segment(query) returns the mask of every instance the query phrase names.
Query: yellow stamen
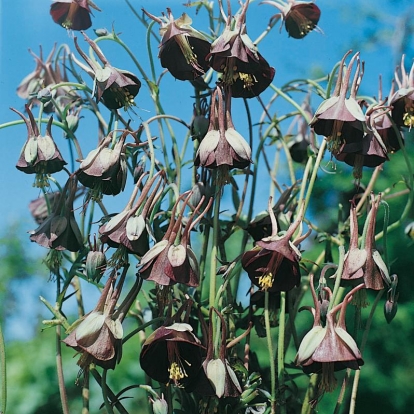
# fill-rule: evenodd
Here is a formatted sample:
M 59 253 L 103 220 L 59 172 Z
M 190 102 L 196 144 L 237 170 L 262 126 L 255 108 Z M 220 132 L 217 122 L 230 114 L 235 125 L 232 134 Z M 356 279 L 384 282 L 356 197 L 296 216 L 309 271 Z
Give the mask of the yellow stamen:
M 272 287 L 274 279 L 273 280 L 273 275 L 270 271 L 269 273 L 263 275 L 259 277 L 259 279 L 258 283 L 261 289 L 265 291 L 270 288 Z

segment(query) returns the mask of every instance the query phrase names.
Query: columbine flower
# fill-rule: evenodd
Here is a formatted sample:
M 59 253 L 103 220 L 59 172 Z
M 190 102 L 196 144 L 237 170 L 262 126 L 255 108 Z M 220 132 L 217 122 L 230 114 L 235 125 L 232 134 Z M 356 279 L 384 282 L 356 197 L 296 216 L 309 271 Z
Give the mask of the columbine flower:
M 138 93 L 142 84 L 135 75 L 127 71 L 121 70 L 114 67 L 110 64 L 96 43 L 89 38 L 84 32 L 85 39 L 89 44 L 103 64 L 103 68 L 85 54 L 80 48 L 77 42 L 77 37 L 74 38 L 76 49 L 92 70 L 91 70 L 81 63 L 77 61 L 75 62 L 81 67 L 94 79 L 96 100 L 102 101 L 105 106 L 110 109 L 128 108 L 135 105 L 134 98 Z
M 203 369 L 207 378 L 210 382 L 216 395 L 218 398 L 227 397 L 238 397 L 241 395 L 242 391 L 239 381 L 227 358 L 227 351 L 226 347 L 227 333 L 226 325 L 223 316 L 214 308 L 210 308 L 210 318 L 207 354 L 203 364 Z M 213 326 L 212 319 L 214 316 L 213 311 L 218 315 L 221 325 L 221 339 L 218 352 L 215 352 L 213 341 Z M 204 389 L 209 393 L 209 388 Z
M 301 343 L 295 360 L 296 364 L 301 366 L 305 373 L 321 373 L 320 386 L 323 391 L 332 392 L 336 386 L 336 380 L 333 372 L 349 368 L 355 370 L 364 364 L 361 354 L 356 343 L 346 329 L 345 320 L 346 307 L 351 300 L 354 293 L 363 287 L 362 283 L 353 289 L 344 297 L 343 302 L 331 309 L 326 315 L 326 325 L 322 327 L 321 320 L 321 305 L 317 298 L 313 284 L 313 275 L 310 276 L 310 285 L 315 307 L 313 311 L 314 317 L 314 321 L 312 329 L 306 334 Z M 336 315 L 339 310 L 339 316 L 336 320 Z
M 160 29 L 161 41 L 159 55 L 162 67 L 167 68 L 174 77 L 180 80 L 192 80 L 204 74 L 209 67 L 206 57 L 210 50 L 210 44 L 205 37 L 191 26 L 192 21 L 190 17 L 184 12 L 180 18 L 174 20 L 171 10 L 167 7 L 167 16 L 159 18 L 143 10 L 146 15 L 161 25 Z
M 209 168 L 221 168 L 225 176 L 228 169 L 237 168 L 246 168 L 251 162 L 251 150 L 249 146 L 242 136 L 235 130 L 231 116 L 231 95 L 227 93 L 224 102 L 223 95 L 223 91 L 221 86 L 217 86 L 212 96 L 210 111 L 210 123 L 208 131 L 199 146 L 194 162 L 195 166 L 203 166 Z
M 36 65 L 34 71 L 27 75 L 21 82 L 17 88 L 17 95 L 21 98 L 27 100 L 37 94 L 40 89 L 44 87 L 44 75 L 45 77 L 44 66 L 51 62 L 56 48 L 55 44 L 46 61 L 43 63 L 43 51 L 40 45 L 40 54 L 38 58 L 29 48 L 29 51 L 35 59 Z
M 87 30 L 92 24 L 90 14 L 92 14 L 91 9 L 92 8 L 98 11 L 102 11 L 90 0 L 58 0 L 51 3 L 50 13 L 55 23 L 56 23 L 69 30 Z
M 168 326 L 162 326 L 154 331 L 146 340 L 143 345 L 140 356 L 140 363 L 142 368 L 148 376 L 157 381 L 164 384 L 170 384 L 190 390 L 194 386 L 194 382 L 200 372 L 202 363 L 203 347 L 199 339 L 192 333 L 193 329 L 188 323 L 175 322 Z
M 102 140 L 98 147 L 90 152 L 85 159 L 81 161 L 79 169 L 76 173 L 80 182 L 86 187 L 91 189 L 93 193 L 93 197 L 99 199 L 102 194 L 112 195 L 116 195 L 123 191 L 125 187 L 127 175 L 127 166 L 125 156 L 125 141 L 129 131 L 125 130 L 114 146 L 113 143 L 114 139 L 113 137 L 114 131 L 110 132 L 108 136 Z
M 250 38 L 248 37 L 245 22 L 247 9 L 249 4 L 248 0 L 245 1 L 240 14 L 235 16 L 235 22 L 233 25 L 230 7 L 230 2 L 228 2 L 229 7 L 226 25 L 223 33 L 212 43 L 210 53 L 206 58 L 210 58 L 210 66 L 218 72 L 222 73 L 221 82 L 227 87 L 231 88 L 233 97 L 251 98 L 260 95 L 271 83 L 275 74 L 275 71 L 260 54 Z M 222 0 L 218 1 L 222 9 Z
M 280 196 L 278 200 L 272 208 L 276 220 L 276 224 L 280 227 L 280 223 L 286 224 L 287 228 L 290 223 L 292 214 L 296 208 L 296 205 L 292 197 L 292 192 L 296 189 L 296 185 L 287 188 Z M 266 237 L 269 237 L 272 233 L 272 220 L 268 211 L 261 212 L 247 225 L 246 230 L 253 239 L 254 241 L 258 241 Z
M 202 213 L 194 220 L 205 199 L 203 197 L 194 210 L 191 216 L 186 222 L 184 230 L 182 230 L 183 212 L 191 196 L 191 191 L 185 201 L 180 213 L 177 218 L 175 216 L 178 205 L 185 194 L 182 195 L 176 202 L 172 210 L 170 222 L 167 230 L 162 240 L 154 245 L 142 258 L 138 265 L 139 269 L 139 273 L 143 279 L 154 281 L 159 285 L 168 286 L 177 283 L 182 283 L 188 286 L 195 287 L 199 285 L 199 268 L 198 261 L 190 245 L 190 232 L 206 213 L 211 206 L 212 198 Z
M 142 256 L 149 250 L 149 243 L 148 239 L 149 229 L 148 217 L 154 205 L 158 200 L 161 194 L 157 192 L 164 178 L 162 171 L 151 179 L 146 182 L 141 191 L 140 196 L 134 205 L 133 204 L 139 188 L 142 184 L 142 180 L 144 176 L 137 182 L 132 195 L 125 209 L 120 213 L 115 215 L 107 222 L 99 228 L 100 238 L 102 242 L 107 244 L 112 247 L 124 246 L 128 252 Z M 157 178 L 160 178 L 150 194 L 148 195 Z
M 271 204 L 272 199 L 270 196 L 268 209 L 272 224 L 272 235 L 256 242 L 256 246 L 251 250 L 244 253 L 242 259 L 242 266 L 247 273 L 253 284 L 266 291 L 272 292 L 289 291 L 300 284 L 300 275 L 299 262 L 301 258 L 301 253 L 296 246 L 309 235 L 310 231 L 302 237 L 298 237 L 293 242 L 290 240 L 302 222 L 304 205 L 302 204 L 299 214 L 295 222 L 291 224 L 287 231 L 283 236 L 279 236 L 275 216 Z
M 272 20 L 281 18 L 286 30 L 290 37 L 297 39 L 302 39 L 313 30 L 317 29 L 317 24 L 320 18 L 321 12 L 318 6 L 312 2 L 305 2 L 293 0 L 288 0 L 288 4 L 279 3 L 274 1 L 262 1 L 261 4 L 269 4 L 279 9 L 281 13 L 272 16 Z
M 364 166 L 372 168 L 380 165 L 389 159 L 387 155 L 387 149 L 376 127 L 376 117 L 388 117 L 383 112 L 384 107 L 380 105 L 367 109 L 366 118 L 367 131 L 364 135 L 361 141 L 344 144 L 335 155 L 336 159 L 354 167 L 353 174 L 356 179 L 362 178 L 362 167 Z
M 37 185 L 42 187 L 47 184 L 47 176 L 54 173 L 61 171 L 67 163 L 63 159 L 51 135 L 51 128 L 53 117 L 50 118 L 47 127 L 45 136 L 40 135 L 39 129 L 32 113 L 28 105 L 25 108 L 28 114 L 28 118 L 14 108 L 10 108 L 19 115 L 24 121 L 27 127 L 28 135 L 26 142 L 23 148 L 19 159 L 15 167 L 27 174 L 36 174 L 36 179 Z
M 43 223 L 49 215 L 49 206 L 52 211 L 55 204 L 58 200 L 61 192 L 49 192 L 44 195 L 34 200 L 29 203 L 29 209 L 31 214 L 35 221 L 39 224 Z
M 390 97 L 390 104 L 392 107 L 392 117 L 395 123 L 399 127 L 408 127 L 410 128 L 414 126 L 414 62 L 408 75 L 405 69 L 404 61 L 405 55 L 402 55 L 401 64 L 395 71 L 395 78 L 399 89 Z M 398 70 L 400 70 L 400 75 L 399 77 Z
M 123 283 L 129 266 L 126 266 L 116 287 L 115 284 L 116 279 L 112 276 L 108 278 L 97 305 L 93 311 L 86 315 L 82 320 L 63 342 L 68 346 L 73 348 L 81 354 L 78 364 L 84 371 L 88 369 L 89 365 L 93 363 L 100 366 L 105 369 L 114 369 L 116 365 L 120 361 L 122 353 L 122 345 L 123 331 L 122 322 L 131 304 L 130 300 L 124 301 L 116 312 L 115 307 L 120 296 Z
M 30 240 L 44 247 L 57 250 L 68 250 L 74 252 L 79 251 L 83 246 L 83 239 L 74 215 L 73 202 L 76 195 L 77 185 L 77 177 L 71 176 L 68 180 L 58 200 L 53 207 L 50 215 L 37 229 L 30 232 Z
M 356 209 L 351 206 L 350 217 L 350 228 L 351 236 L 349 250 L 345 257 L 343 272 L 341 278 L 346 281 L 350 281 L 363 282 L 367 289 L 380 290 L 384 288 L 384 280 L 388 286 L 391 282 L 387 267 L 382 259 L 380 254 L 375 248 L 375 232 L 376 216 L 381 198 L 380 194 L 377 198 L 371 193 L 371 210 L 366 220 L 365 238 L 359 250 L 358 245 L 358 229 L 356 213 Z
M 317 134 L 325 136 L 328 143 L 328 147 L 334 156 L 336 155 L 344 144 L 357 143 L 361 141 L 364 134 L 365 120 L 365 116 L 360 107 L 356 99 L 356 94 L 363 75 L 359 58 L 359 53 L 354 54 L 350 62 L 349 66 L 345 71 L 345 59 L 352 51 L 348 51 L 344 56 L 339 66 L 339 71 L 335 89 L 332 96 L 321 103 L 314 116 L 310 124 L 314 129 Z M 349 98 L 346 98 L 352 69 L 355 59 L 357 62 L 357 67 L 352 84 Z

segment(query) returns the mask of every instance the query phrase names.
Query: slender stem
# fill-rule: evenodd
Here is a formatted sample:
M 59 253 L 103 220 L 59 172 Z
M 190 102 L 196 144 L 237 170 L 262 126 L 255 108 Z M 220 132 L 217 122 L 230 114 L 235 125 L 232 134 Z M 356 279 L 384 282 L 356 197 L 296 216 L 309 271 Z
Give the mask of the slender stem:
M 0 323 L 0 380 L 1 384 L 0 393 L 0 414 L 6 414 L 7 398 L 7 383 L 6 358 L 6 354 L 5 343 L 3 334 L 2 329 Z
M 269 361 L 271 381 L 271 398 L 270 402 L 271 406 L 271 414 L 276 414 L 276 376 L 275 361 L 273 347 L 273 339 L 271 333 L 270 319 L 269 302 L 269 292 L 265 290 L 265 305 L 264 314 L 266 333 L 268 353 L 269 355 Z
M 217 261 L 217 257 L 219 237 L 219 230 L 220 202 L 222 190 L 219 186 L 216 190 L 216 195 L 214 207 L 213 226 L 213 233 L 211 250 L 210 255 L 210 284 L 209 301 L 210 307 L 213 307 L 215 303 L 216 291 L 216 277 Z M 215 177 L 217 177 L 217 172 L 215 172 Z
M 129 414 L 127 410 L 123 407 L 122 403 L 118 400 L 116 396 L 108 386 L 106 384 L 106 392 L 108 397 L 112 402 L 112 404 L 116 407 L 120 414 Z M 102 378 L 98 371 L 94 367 L 89 369 L 98 384 L 101 386 L 102 384 Z
M 102 394 L 104 402 L 104 404 L 108 414 L 114 414 L 114 412 L 111 404 L 108 397 L 108 387 L 106 383 L 107 371 L 107 369 L 103 369 L 101 380 L 101 384 Z
M 369 333 L 372 323 L 376 308 L 385 290 L 380 290 L 377 295 L 371 309 L 370 314 L 367 320 L 366 325 L 362 339 L 360 349 L 361 354 L 363 354 L 368 338 Z M 356 405 L 356 398 L 359 382 L 360 375 L 361 371 L 357 370 L 355 374 L 353 384 L 350 405 L 349 414 L 354 414 Z
M 56 329 L 56 361 L 58 381 L 59 386 L 60 396 L 62 406 L 62 410 L 64 414 L 69 414 L 69 408 L 66 389 L 65 386 L 63 368 L 62 362 L 61 345 L 61 326 L 57 324 Z
M 279 392 L 278 394 L 280 399 L 279 404 L 280 410 L 280 414 L 286 414 L 286 406 L 284 386 L 285 379 L 284 376 L 285 367 L 284 366 L 284 360 L 285 354 L 284 350 L 285 332 L 286 310 L 286 292 L 280 292 L 280 303 L 279 322 L 278 345 L 277 361 L 278 379 L 278 388 Z

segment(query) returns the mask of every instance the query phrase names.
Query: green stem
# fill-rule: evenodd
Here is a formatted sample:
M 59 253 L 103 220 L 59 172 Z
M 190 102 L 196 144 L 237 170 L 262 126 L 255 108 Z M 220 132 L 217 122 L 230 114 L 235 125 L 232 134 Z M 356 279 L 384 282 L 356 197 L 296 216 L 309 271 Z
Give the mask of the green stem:
M 104 402 L 104 404 L 108 414 L 114 414 L 114 412 L 111 404 L 108 397 L 108 387 L 106 383 L 107 373 L 107 369 L 103 369 L 101 380 L 101 384 L 102 394 Z
M 216 196 L 214 205 L 213 228 L 213 233 L 211 250 L 210 255 L 210 282 L 209 303 L 210 307 L 214 307 L 216 294 L 216 279 L 217 259 L 219 231 L 220 202 L 222 190 L 218 185 L 216 188 Z M 215 179 L 217 179 L 217 171 L 215 171 Z
M 64 414 L 69 414 L 69 408 L 67 394 L 64 381 L 64 377 L 62 360 L 61 347 L 61 326 L 57 324 L 56 329 L 56 361 L 58 381 L 59 386 L 60 396 L 62 406 L 62 410 Z
M 284 364 L 284 359 L 285 355 L 284 348 L 285 334 L 286 300 L 286 292 L 281 291 L 280 294 L 280 302 L 279 323 L 278 346 L 277 364 L 278 376 L 278 387 L 280 399 L 279 404 L 280 410 L 280 414 L 286 414 L 286 409 L 284 385 L 285 381 L 284 374 L 285 369 Z
M 265 290 L 265 305 L 264 314 L 266 333 L 268 353 L 269 355 L 269 362 L 271 381 L 271 398 L 270 402 L 271 406 L 271 414 L 276 414 L 276 374 L 274 354 L 273 347 L 273 339 L 271 333 L 270 319 L 269 302 L 269 292 Z M 283 357 L 283 351 L 282 353 L 282 359 Z
M 367 320 L 366 325 L 362 339 L 360 349 L 361 354 L 363 354 L 368 338 L 369 333 L 372 323 L 376 308 L 385 290 L 380 290 L 377 295 L 371 309 L 370 314 Z M 356 398 L 359 382 L 361 370 L 357 370 L 355 373 L 352 390 L 350 405 L 349 414 L 354 414 L 356 405 Z
M 5 343 L 3 334 L 2 329 L 0 323 L 0 379 L 1 383 L 0 394 L 0 414 L 6 414 L 7 396 L 7 385 L 6 358 L 6 354 Z

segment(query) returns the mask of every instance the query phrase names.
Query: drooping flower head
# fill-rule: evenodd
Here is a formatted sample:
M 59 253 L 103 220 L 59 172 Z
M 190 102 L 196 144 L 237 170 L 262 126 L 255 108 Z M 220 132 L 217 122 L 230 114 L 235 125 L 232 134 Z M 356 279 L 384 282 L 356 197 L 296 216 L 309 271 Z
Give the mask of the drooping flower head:
M 143 9 L 143 12 L 149 17 L 160 24 L 160 35 L 162 36 L 159 53 L 159 57 L 161 62 L 161 66 L 168 69 L 171 74 L 177 79 L 182 80 L 193 80 L 202 75 L 208 70 L 209 66 L 206 58 L 210 50 L 210 44 L 205 37 L 191 26 L 192 22 L 191 18 L 184 12 L 179 19 L 174 19 L 170 8 L 167 8 L 167 15 L 159 18 L 149 13 Z
M 200 143 L 194 162 L 195 166 L 202 166 L 213 169 L 218 168 L 225 169 L 222 174 L 226 176 L 226 171 L 233 168 L 246 168 L 251 162 L 251 150 L 249 145 L 239 133 L 235 130 L 231 115 L 231 92 L 226 93 L 224 99 L 222 86 L 218 85 L 212 95 L 210 110 L 210 123 L 207 133 Z
M 393 107 L 392 112 L 392 117 L 395 123 L 399 127 L 408 127 L 410 128 L 414 126 L 414 62 L 409 73 L 406 72 L 404 63 L 405 55 L 402 55 L 401 64 L 395 71 L 395 80 L 399 88 L 390 98 L 390 105 Z
M 86 34 L 82 32 L 85 39 L 94 51 L 103 64 L 103 68 L 94 60 L 93 60 L 82 51 L 77 42 L 77 37 L 74 38 L 75 45 L 78 52 L 87 63 L 91 69 L 87 67 L 80 62 L 75 60 L 77 64 L 83 68 L 94 80 L 95 88 L 94 92 L 97 101 L 102 101 L 107 108 L 115 110 L 121 108 L 127 109 L 135 104 L 134 99 L 141 87 L 141 83 L 135 75 L 127 71 L 118 69 L 112 66 L 106 58 L 96 43 L 89 38 Z
M 261 4 L 269 4 L 280 10 L 280 14 L 273 15 L 271 21 L 277 20 L 281 18 L 287 32 L 289 36 L 298 39 L 302 39 L 313 30 L 316 30 L 320 18 L 321 12 L 318 6 L 312 2 L 307 2 L 292 0 L 288 0 L 287 4 L 280 1 L 262 1 Z
M 34 57 L 36 64 L 35 70 L 24 78 L 17 88 L 17 93 L 19 97 L 28 101 L 31 106 L 38 105 L 41 101 L 43 104 L 43 112 L 48 113 L 55 112 L 57 117 L 60 117 L 60 112 L 68 110 L 67 106 L 73 108 L 77 107 L 80 100 L 79 96 L 73 89 L 68 86 L 55 86 L 68 81 L 67 70 L 66 71 L 69 48 L 65 45 L 59 48 L 56 54 L 56 42 L 47 58 L 44 62 L 42 48 L 41 46 L 39 57 L 29 49 L 30 54 Z M 56 112 L 55 104 L 61 110 Z
M 216 71 L 221 73 L 221 81 L 224 86 L 231 89 L 233 97 L 253 98 L 261 94 L 271 83 L 275 75 L 275 71 L 262 56 L 252 41 L 248 36 L 245 22 L 247 9 L 250 1 L 246 0 L 242 7 L 241 13 L 235 16 L 235 22 L 232 21 L 232 17 L 230 4 L 230 0 L 228 0 L 228 9 L 226 26 L 222 34 L 212 43 L 210 53 L 207 57 L 210 59 L 210 66 Z M 222 1 L 219 2 L 222 10 Z
M 149 377 L 163 384 L 172 384 L 178 387 L 183 388 L 190 392 L 194 387 L 201 370 L 202 362 L 202 358 L 205 353 L 205 349 L 201 342 L 195 335 L 186 315 L 183 322 L 180 318 L 184 307 L 188 309 L 189 304 L 187 300 L 172 318 L 167 318 L 165 325 L 157 329 L 146 339 L 141 350 L 140 357 L 140 363 L 141 367 Z
M 344 266 L 341 279 L 345 281 L 355 281 L 355 283 L 359 283 L 363 282 L 366 289 L 381 290 L 384 288 L 384 282 L 389 286 L 391 281 L 387 267 L 380 254 L 375 248 L 375 231 L 376 217 L 381 198 L 380 194 L 376 199 L 374 194 L 371 194 L 371 210 L 367 217 L 364 229 L 364 236 L 360 248 L 358 248 L 358 227 L 355 207 L 351 207 L 350 216 L 350 243 L 349 250 L 345 257 Z
M 359 53 L 355 53 L 350 62 L 348 68 L 345 69 L 345 59 L 352 51 L 348 51 L 343 57 L 339 66 L 339 71 L 335 88 L 332 96 L 321 103 L 314 116 L 310 124 L 317 134 L 325 136 L 328 143 L 328 147 L 334 156 L 336 155 L 344 144 L 358 143 L 362 142 L 365 126 L 365 116 L 361 108 L 356 99 L 356 95 L 363 75 L 363 64 L 360 64 Z M 353 65 L 356 60 L 357 66 L 352 83 L 349 97 L 347 99 L 347 94 Z
M 204 201 L 203 197 L 195 208 L 191 216 L 186 222 L 184 230 L 182 228 L 184 210 L 192 195 L 191 193 L 184 193 L 176 202 L 172 210 L 170 222 L 167 230 L 162 240 L 154 245 L 142 258 L 138 266 L 141 277 L 147 280 L 155 281 L 158 285 L 169 286 L 177 283 L 181 283 L 191 287 L 197 287 L 200 279 L 198 260 L 191 248 L 190 241 L 190 232 L 206 213 L 211 206 L 212 198 L 204 210 L 196 217 Z M 186 197 L 180 213 L 177 218 L 175 216 L 178 205 L 184 196 Z
M 309 236 L 310 232 L 302 236 L 298 236 L 292 243 L 291 239 L 303 220 L 304 203 L 301 207 L 297 219 L 290 226 L 284 235 L 278 235 L 278 229 L 271 203 L 272 198 L 269 198 L 269 212 L 272 222 L 272 234 L 258 241 L 253 249 L 244 253 L 242 259 L 242 265 L 254 285 L 258 286 L 261 290 L 272 292 L 289 291 L 300 284 L 300 272 L 299 263 L 301 258 L 301 254 L 297 246 L 304 239 Z
M 92 8 L 98 11 L 102 11 L 90 0 L 56 0 L 51 4 L 50 13 L 55 23 L 56 23 L 69 30 L 85 30 L 91 27 L 92 23 L 90 15 L 92 14 L 91 9 Z
M 74 252 L 79 251 L 83 246 L 83 239 L 74 215 L 73 203 L 76 195 L 77 187 L 77 180 L 75 176 L 70 176 L 58 199 L 54 204 L 50 215 L 40 225 L 36 230 L 30 231 L 30 240 L 46 248 L 57 250 L 68 250 Z
M 376 118 L 379 117 L 383 118 L 388 116 L 384 111 L 384 106 L 380 105 L 375 105 L 368 108 L 365 115 L 367 129 L 363 136 L 362 140 L 343 144 L 339 150 L 335 155 L 336 159 L 354 167 L 353 172 L 354 177 L 359 180 L 362 176 L 362 172 L 363 166 L 373 168 L 379 166 L 389 159 L 387 153 L 387 149 L 376 127 Z
M 24 121 L 26 125 L 28 134 L 26 142 L 23 147 L 18 161 L 15 167 L 26 174 L 36 174 L 36 185 L 40 187 L 48 186 L 48 175 L 61 171 L 67 163 L 64 161 L 62 156 L 53 139 L 51 132 L 53 117 L 50 117 L 46 130 L 45 136 L 42 136 L 39 131 L 38 126 L 28 105 L 24 105 L 29 118 L 27 118 L 20 112 L 13 108 L 9 108 L 19 115 Z
M 314 321 L 312 329 L 306 334 L 301 343 L 295 359 L 296 364 L 301 366 L 304 372 L 308 374 L 313 373 L 321 374 L 319 386 L 322 392 L 330 392 L 334 390 L 336 386 L 336 380 L 333 372 L 349 368 L 355 370 L 364 364 L 361 354 L 355 341 L 350 334 L 346 330 L 345 317 L 346 308 L 352 297 L 359 289 L 363 288 L 362 284 L 355 287 L 346 295 L 341 303 L 335 306 L 326 313 L 326 324 L 322 327 L 321 316 L 321 304 L 318 300 L 313 283 L 313 275 L 310 275 L 310 287 L 312 294 L 315 308 L 313 309 Z M 339 317 L 336 316 L 339 311 Z
M 209 328 L 207 354 L 203 364 L 203 370 L 212 387 L 213 391 L 218 398 L 227 397 L 238 397 L 241 395 L 242 391 L 239 381 L 227 357 L 227 330 L 225 321 L 221 313 L 212 307 L 209 314 Z M 220 323 L 221 337 L 217 350 L 213 341 L 213 318 L 217 316 Z M 203 387 L 204 389 L 197 390 L 203 395 L 210 395 L 210 387 Z
M 92 193 L 92 198 L 96 199 L 100 199 L 103 194 L 112 195 L 116 195 L 123 191 L 125 187 L 127 176 L 127 169 L 125 151 L 125 140 L 129 133 L 129 130 L 124 130 L 122 135 L 116 140 L 115 131 L 110 132 L 107 137 L 103 139 L 96 149 L 92 150 L 80 164 L 79 169 L 76 173 L 80 182 L 86 187 L 90 188 Z
M 130 307 L 135 297 L 125 299 L 115 311 L 115 307 L 120 297 L 122 289 L 128 268 L 126 264 L 118 281 L 117 278 L 116 270 L 113 270 L 105 285 L 95 309 L 83 317 L 80 322 L 63 341 L 68 346 L 74 348 L 77 352 L 81 354 L 78 364 L 83 371 L 87 371 L 91 362 L 105 369 L 114 369 L 116 365 L 120 361 L 122 354 L 122 345 L 123 331 L 122 322 Z M 141 282 L 138 279 L 134 286 L 139 290 Z
M 148 238 L 149 232 L 149 216 L 154 206 L 159 199 L 162 191 L 159 191 L 161 184 L 163 189 L 165 182 L 165 176 L 163 171 L 161 171 L 143 184 L 138 200 L 134 203 L 138 190 L 141 186 L 145 175 L 143 175 L 137 183 L 126 207 L 121 213 L 115 215 L 107 222 L 99 228 L 100 238 L 101 241 L 111 247 L 118 247 L 122 246 L 126 248 L 127 252 L 142 256 L 149 250 L 149 242 Z

